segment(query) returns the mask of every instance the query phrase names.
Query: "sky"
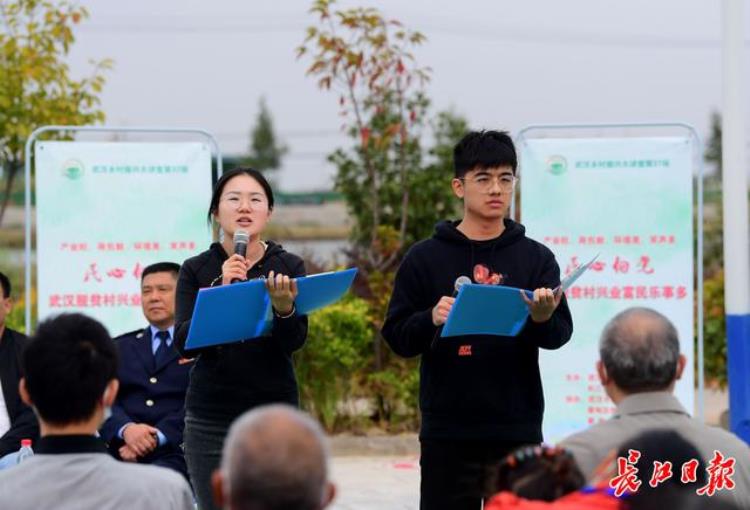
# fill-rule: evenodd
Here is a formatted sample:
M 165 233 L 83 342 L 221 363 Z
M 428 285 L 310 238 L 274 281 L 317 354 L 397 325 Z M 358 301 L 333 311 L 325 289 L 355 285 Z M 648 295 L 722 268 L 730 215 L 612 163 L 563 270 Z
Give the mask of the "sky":
M 415 52 L 419 64 L 433 69 L 426 91 L 433 102 L 433 112 L 449 109 L 468 118 L 471 128 L 505 129 L 515 133 L 528 125 L 554 123 L 617 123 L 674 121 L 692 124 L 704 139 L 708 134 L 710 113 L 721 107 L 721 2 L 714 0 L 631 0 L 624 2 L 597 0 L 400 0 L 341 0 L 338 7 L 370 6 L 428 36 L 425 44 Z M 324 158 L 337 147 L 349 147 L 350 141 L 341 133 L 337 94 L 319 90 L 314 79 L 305 75 L 308 62 L 295 59 L 295 50 L 304 38 L 306 27 L 317 21 L 308 11 L 311 1 L 206 0 L 87 0 L 90 18 L 76 30 L 76 42 L 68 58 L 73 76 L 82 77 L 91 72 L 90 59 L 114 59 L 101 100 L 109 126 L 199 127 L 215 134 L 223 154 L 245 153 L 261 96 L 266 98 L 279 137 L 290 148 L 276 181 L 284 192 L 331 189 L 334 169 Z M 745 8 L 745 32 L 748 40 L 749 7 Z M 743 105 L 747 122 L 750 100 Z

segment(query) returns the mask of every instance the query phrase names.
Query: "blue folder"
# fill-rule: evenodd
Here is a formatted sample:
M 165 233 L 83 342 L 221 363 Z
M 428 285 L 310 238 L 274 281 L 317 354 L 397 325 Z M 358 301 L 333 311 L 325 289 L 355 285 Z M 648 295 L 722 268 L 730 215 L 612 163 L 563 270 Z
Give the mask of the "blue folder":
M 315 310 L 329 305 L 339 300 L 346 292 L 350 287 L 357 272 L 357 268 L 350 268 L 350 269 L 334 272 L 321 273 L 304 277 L 297 278 L 298 295 L 295 301 L 297 313 L 305 315 Z
M 517 336 L 525 324 L 529 315 L 528 308 L 521 295 L 522 291 L 529 299 L 533 299 L 533 291 L 497 285 L 466 284 L 461 287 L 442 330 L 441 337 L 448 337 L 464 335 L 474 335 Z M 563 279 L 560 285 L 552 290 L 556 293 L 560 290 L 564 292 L 587 271 L 600 255 L 596 254 L 590 261 L 577 267 L 573 272 Z
M 199 290 L 186 343 L 186 349 L 194 349 L 240 341 L 261 336 L 269 332 L 272 322 L 272 313 L 270 299 L 263 278 L 249 281 Z M 357 270 L 353 268 L 348 270 L 319 274 L 296 278 L 299 293 L 294 303 L 298 314 L 304 315 L 335 302 L 343 296 L 351 285 Z
M 258 279 L 245 282 L 209 288 L 200 289 L 196 301 L 186 343 L 187 350 L 222 344 L 260 336 L 263 330 L 266 317 L 270 309 L 270 299 L 263 280 Z
M 521 295 L 521 290 L 517 288 L 495 285 L 466 284 L 461 287 L 442 330 L 441 337 L 449 337 L 463 335 L 479 335 L 514 336 L 518 335 L 525 324 L 528 317 L 528 308 Z M 524 291 L 527 295 L 534 294 L 529 291 Z

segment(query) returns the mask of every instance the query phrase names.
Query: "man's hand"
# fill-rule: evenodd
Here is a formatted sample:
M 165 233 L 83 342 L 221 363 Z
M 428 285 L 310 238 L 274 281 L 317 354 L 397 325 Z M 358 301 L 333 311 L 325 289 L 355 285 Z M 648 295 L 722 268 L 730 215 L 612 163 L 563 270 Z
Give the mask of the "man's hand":
M 527 298 L 525 291 L 521 290 L 521 295 L 528 307 L 532 321 L 539 323 L 548 321 L 559 304 L 563 295 L 562 286 L 555 290 L 547 288 L 539 288 L 534 290 L 532 299 Z
M 443 296 L 438 302 L 432 310 L 432 321 L 435 326 L 443 325 L 446 321 L 449 313 L 455 301 L 455 297 Z
M 138 456 L 135 451 L 126 444 L 119 448 L 119 455 L 122 460 L 128 462 L 137 462 Z
M 136 453 L 138 457 L 143 457 L 155 449 L 158 445 L 157 434 L 157 429 L 146 424 L 131 424 L 126 426 L 123 432 L 123 438 L 126 444 Z

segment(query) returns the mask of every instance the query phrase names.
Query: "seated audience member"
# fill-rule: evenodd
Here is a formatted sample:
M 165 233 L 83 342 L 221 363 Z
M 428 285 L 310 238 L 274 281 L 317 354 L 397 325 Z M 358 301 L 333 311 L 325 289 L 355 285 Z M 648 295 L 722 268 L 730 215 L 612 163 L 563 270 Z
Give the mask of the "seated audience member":
M 18 392 L 18 387 L 21 376 L 21 361 L 22 353 L 28 341 L 25 335 L 13 330 L 6 326 L 5 321 L 12 309 L 11 290 L 11 283 L 5 274 L 0 273 L 0 458 L 15 452 L 20 448 L 22 439 L 30 439 L 35 442 L 39 434 L 37 421 L 31 408 L 23 403 Z
M 335 491 L 334 485 L 328 481 L 328 456 L 326 439 L 320 426 L 309 416 L 289 406 L 276 404 L 256 408 L 243 414 L 233 423 L 225 440 L 220 468 L 213 476 L 214 497 L 217 507 L 228 510 L 320 510 L 328 506 L 334 497 Z
M 687 360 L 680 352 L 678 334 L 673 324 L 659 312 L 644 308 L 631 308 L 615 316 L 604 329 L 600 341 L 600 360 L 596 365 L 597 372 L 607 394 L 617 406 L 616 412 L 610 420 L 593 426 L 564 440 L 561 445 L 572 453 L 585 476 L 590 479 L 595 469 L 610 452 L 628 444 L 628 440 L 642 432 L 653 429 L 669 429 L 678 433 L 697 448 L 702 458 L 709 464 L 714 457 L 714 451 L 718 451 L 726 458 L 734 458 L 736 463 L 732 481 L 737 484 L 734 490 L 719 491 L 714 498 L 725 500 L 740 508 L 750 508 L 750 450 L 746 444 L 729 432 L 709 426 L 692 417 L 672 394 L 677 380 L 681 377 Z
M 500 492 L 488 501 L 484 510 L 618 510 L 626 508 L 622 501 L 612 495 L 603 481 L 599 481 L 594 487 L 584 487 L 585 481 L 571 454 L 562 449 L 543 446 L 529 446 L 515 451 L 500 463 L 495 472 L 488 477 L 491 481 L 490 493 Z
M 704 460 L 698 450 L 678 433 L 665 429 L 654 429 L 627 440 L 626 446 L 621 447 L 617 454 L 617 458 L 628 459 L 631 452 L 637 452 L 638 460 L 631 465 L 638 469 L 636 476 L 640 483 L 637 490 L 627 493 L 628 510 L 666 510 L 670 509 L 689 510 L 740 510 L 731 503 L 705 494 L 699 495 L 700 491 L 709 481 Z M 655 488 L 650 483 L 654 471 L 655 461 L 661 466 L 669 462 L 672 476 L 659 482 L 654 482 Z M 695 481 L 682 482 L 682 466 L 689 465 L 696 462 Z M 617 470 L 611 469 L 611 476 L 617 476 Z
M 184 402 L 192 363 L 180 358 L 172 345 L 174 334 L 176 282 L 180 266 L 169 261 L 148 266 L 143 270 L 141 282 L 141 302 L 144 315 L 149 324 L 146 328 L 127 333 L 115 339 L 120 359 L 118 374 L 120 387 L 117 398 L 112 408 L 112 415 L 104 424 L 100 432 L 103 439 L 108 443 L 110 452 L 117 458 L 126 461 L 158 465 L 176 470 L 187 478 L 187 470 L 182 447 L 185 412 Z
M 80 314 L 63 314 L 41 323 L 23 355 L 23 375 L 19 390 L 23 401 L 34 409 L 40 424 L 41 437 L 35 448 L 35 454 L 18 465 L 0 472 L 0 509 L 33 510 L 53 508 L 58 510 L 104 509 L 111 510 L 193 510 L 192 493 L 186 481 L 175 472 L 162 468 L 118 462 L 109 455 L 104 442 L 95 435 L 117 394 L 117 351 L 105 328 L 95 320 Z

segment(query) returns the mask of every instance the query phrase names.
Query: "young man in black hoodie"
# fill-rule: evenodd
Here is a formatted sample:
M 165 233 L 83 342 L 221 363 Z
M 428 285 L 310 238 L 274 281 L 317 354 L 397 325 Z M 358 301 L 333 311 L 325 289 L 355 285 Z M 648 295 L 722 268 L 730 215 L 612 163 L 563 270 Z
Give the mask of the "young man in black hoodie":
M 551 250 L 526 236 L 524 227 L 507 217 L 516 179 L 517 159 L 512 140 L 504 131 L 469 132 L 454 148 L 455 176 L 451 183 L 454 194 L 464 202 L 464 214 L 460 221 L 439 223 L 432 238 L 416 243 L 405 256 L 396 276 L 394 288 L 382 334 L 395 353 L 405 357 L 422 356 L 420 369 L 421 447 L 421 509 L 476 510 L 480 508 L 485 483 L 484 475 L 492 465 L 518 446 L 542 442 L 541 428 L 544 404 L 538 361 L 538 348 L 557 349 L 569 341 L 573 329 L 571 316 L 564 296 L 559 289 L 560 271 Z M 471 276 L 476 283 L 489 283 L 534 290 L 533 299 L 525 298 L 531 314 L 518 337 L 479 335 L 440 338 L 439 334 L 454 301 L 454 283 L 459 276 Z

